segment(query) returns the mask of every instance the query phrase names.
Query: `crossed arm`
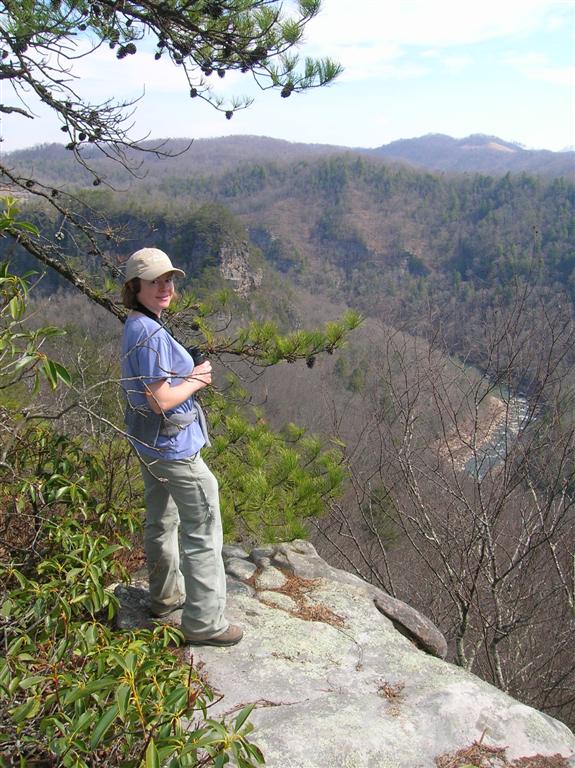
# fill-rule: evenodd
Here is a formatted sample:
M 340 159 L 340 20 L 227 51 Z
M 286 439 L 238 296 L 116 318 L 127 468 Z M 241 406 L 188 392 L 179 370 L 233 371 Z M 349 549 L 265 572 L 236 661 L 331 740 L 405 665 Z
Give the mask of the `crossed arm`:
M 158 414 L 175 408 L 201 389 L 212 383 L 212 366 L 209 360 L 194 367 L 194 371 L 179 384 L 171 387 L 166 378 L 147 385 L 146 390 L 146 396 L 150 409 Z

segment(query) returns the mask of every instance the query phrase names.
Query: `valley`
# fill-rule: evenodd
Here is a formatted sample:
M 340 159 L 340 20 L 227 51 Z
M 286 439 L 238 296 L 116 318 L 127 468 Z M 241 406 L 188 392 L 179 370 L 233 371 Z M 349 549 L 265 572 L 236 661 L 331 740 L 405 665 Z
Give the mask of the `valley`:
M 59 210 L 53 211 L 33 189 L 20 203 L 22 214 L 40 229 L 43 248 L 81 281 L 89 279 L 96 303 L 117 302 L 121 263 L 135 249 L 147 244 L 166 250 L 188 275 L 180 287 L 192 295 L 172 321 L 186 342 L 196 341 L 208 349 L 218 369 L 218 396 L 207 403 L 216 437 L 213 462 L 222 479 L 222 506 L 227 537 L 252 546 L 263 538 L 309 535 L 327 561 L 350 570 L 429 615 L 447 637 L 451 659 L 520 698 L 571 723 L 574 709 L 568 694 L 575 671 L 570 650 L 569 565 L 573 550 L 574 410 L 575 187 L 568 177 L 507 171 L 501 174 L 431 172 L 338 148 L 279 146 L 252 139 L 245 157 L 236 155 L 241 142 L 215 141 L 193 171 L 182 161 L 173 173 L 169 161 L 151 162 L 144 180 L 118 189 L 87 185 L 78 170 L 75 193 L 57 194 Z M 119 323 L 102 309 L 87 309 L 65 281 L 48 270 L 34 294 L 35 317 L 66 327 L 68 341 L 55 340 L 45 345 L 75 372 L 76 397 L 92 397 L 104 375 L 113 379 Z M 49 197 L 64 181 L 69 168 L 50 147 L 28 155 L 45 179 Z M 300 351 L 326 348 L 324 336 L 297 337 L 312 327 L 324 333 L 351 308 L 364 321 L 327 352 Z M 22 271 L 39 266 L 29 254 L 6 238 L 0 242 L 0 256 Z M 118 399 L 109 396 L 91 410 L 117 423 L 122 410 Z M 545 674 L 535 678 L 519 662 L 528 651 Z M 485 449 L 493 441 L 506 444 L 496 461 L 485 460 Z M 77 429 L 82 420 L 64 410 L 64 428 Z M 519 392 L 526 399 L 506 405 L 500 392 Z M 292 476 L 310 465 L 313 480 Z M 263 355 L 246 361 L 239 352 L 248 349 Z M 520 433 L 515 404 L 522 409 Z

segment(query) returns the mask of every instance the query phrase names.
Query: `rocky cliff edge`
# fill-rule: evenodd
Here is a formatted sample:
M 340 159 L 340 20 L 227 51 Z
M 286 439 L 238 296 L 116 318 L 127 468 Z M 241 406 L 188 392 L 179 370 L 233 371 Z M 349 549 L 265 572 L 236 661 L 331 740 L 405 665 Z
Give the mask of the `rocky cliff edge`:
M 524 768 L 575 768 L 575 736 L 564 724 L 517 701 L 472 674 L 441 659 L 445 652 L 444 640 L 432 624 L 416 612 L 353 575 L 329 566 L 308 542 L 298 541 L 244 552 L 240 547 L 226 547 L 224 552 L 228 577 L 228 617 L 244 627 L 244 640 L 232 648 L 193 647 L 186 651 L 221 697 L 210 709 L 210 717 L 233 716 L 247 703 L 256 705 L 250 719 L 256 728 L 251 737 L 263 751 L 268 768 L 439 768 L 443 766 L 482 765 Z M 117 587 L 121 605 L 119 627 L 144 626 L 148 621 L 146 583 L 135 581 L 131 587 Z M 175 612 L 170 621 L 177 624 L 179 616 Z

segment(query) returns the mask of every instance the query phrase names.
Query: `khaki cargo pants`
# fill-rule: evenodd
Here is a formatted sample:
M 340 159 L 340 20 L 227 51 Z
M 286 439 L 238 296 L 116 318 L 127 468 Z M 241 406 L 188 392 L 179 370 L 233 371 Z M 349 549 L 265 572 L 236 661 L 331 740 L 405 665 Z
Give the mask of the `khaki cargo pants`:
M 223 536 L 219 504 L 218 481 L 198 453 L 188 459 L 169 461 L 149 459 L 140 455 L 145 491 L 146 518 L 144 540 L 149 579 L 152 612 L 157 616 L 165 615 L 185 601 L 182 617 L 182 631 L 187 638 L 217 636 L 229 627 L 224 615 L 226 599 L 226 580 L 222 556 Z

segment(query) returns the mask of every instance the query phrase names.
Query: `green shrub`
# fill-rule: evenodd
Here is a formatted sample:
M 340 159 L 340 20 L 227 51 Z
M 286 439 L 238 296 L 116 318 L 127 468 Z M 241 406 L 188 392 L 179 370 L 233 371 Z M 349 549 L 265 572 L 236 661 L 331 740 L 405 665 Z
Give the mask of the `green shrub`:
M 193 665 L 184 663 L 179 646 L 183 638 L 178 630 L 165 626 L 130 632 L 113 631 L 113 620 L 119 605 L 110 587 L 115 580 L 126 578 L 122 558 L 141 525 L 140 488 L 132 485 L 125 471 L 128 449 L 125 441 L 111 440 L 102 446 L 90 439 L 57 434 L 49 421 L 29 409 L 46 384 L 51 389 L 71 383 L 67 370 L 41 352 L 42 341 L 58 331 L 49 327 L 30 332 L 24 325 L 29 278 L 12 276 L 6 264 L 0 265 L 0 386 L 11 395 L 0 406 L 0 637 L 3 653 L 0 663 L 0 766 L 138 767 L 223 766 L 233 760 L 241 768 L 264 763 L 259 749 L 248 740 L 250 706 L 243 709 L 230 724 L 207 717 L 207 706 L 214 696 Z

